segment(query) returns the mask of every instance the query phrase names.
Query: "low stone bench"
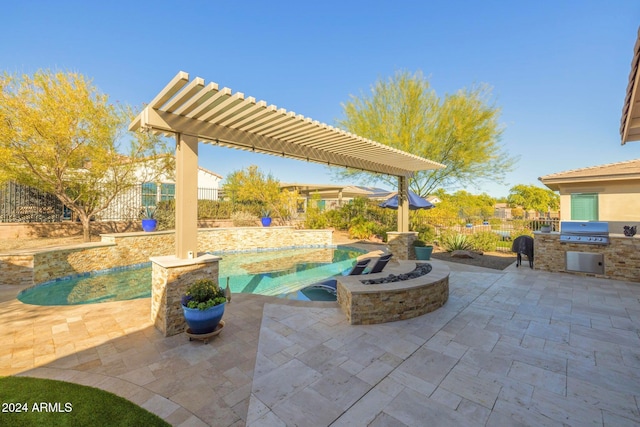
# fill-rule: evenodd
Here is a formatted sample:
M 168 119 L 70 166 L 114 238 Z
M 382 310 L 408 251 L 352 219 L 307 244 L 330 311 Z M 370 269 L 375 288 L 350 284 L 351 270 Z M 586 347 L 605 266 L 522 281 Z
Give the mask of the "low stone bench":
M 362 280 L 386 277 L 390 274 L 405 274 L 415 269 L 417 261 L 401 261 L 388 265 L 382 273 L 356 276 L 342 276 L 337 279 L 337 301 L 351 324 L 375 324 L 407 319 L 419 316 L 433 311 L 443 306 L 448 299 L 449 291 L 449 278 L 450 270 L 447 265 L 436 260 L 424 261 L 432 265 L 432 270 L 427 274 L 413 279 L 388 283 L 376 284 L 362 284 Z

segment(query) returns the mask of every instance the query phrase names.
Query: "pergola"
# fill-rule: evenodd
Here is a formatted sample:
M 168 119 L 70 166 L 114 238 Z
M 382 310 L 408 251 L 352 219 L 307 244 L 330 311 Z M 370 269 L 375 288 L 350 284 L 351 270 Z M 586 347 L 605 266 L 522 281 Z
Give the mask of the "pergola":
M 217 84 L 213 82 L 206 84 L 202 78 L 197 77 L 190 81 L 187 73 L 180 71 L 132 122 L 128 129 L 148 131 L 158 134 L 176 135 L 176 258 L 185 259 L 197 255 L 197 185 L 198 141 L 222 146 L 328 165 L 351 168 L 398 177 L 398 190 L 402 204 L 398 210 L 398 232 L 408 232 L 408 178 L 416 171 L 444 168 L 442 164 L 378 143 L 277 107 L 238 92 L 234 93 L 228 88 L 219 89 Z

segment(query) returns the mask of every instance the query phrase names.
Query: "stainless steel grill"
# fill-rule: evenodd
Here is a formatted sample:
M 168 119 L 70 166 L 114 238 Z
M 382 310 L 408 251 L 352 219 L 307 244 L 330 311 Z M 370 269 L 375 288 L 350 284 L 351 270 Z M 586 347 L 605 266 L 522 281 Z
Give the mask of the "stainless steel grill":
M 565 243 L 591 244 L 594 245 L 607 245 L 610 243 L 609 238 L 609 228 L 607 222 L 599 222 L 593 221 L 585 222 L 563 221 L 560 228 L 560 242 Z

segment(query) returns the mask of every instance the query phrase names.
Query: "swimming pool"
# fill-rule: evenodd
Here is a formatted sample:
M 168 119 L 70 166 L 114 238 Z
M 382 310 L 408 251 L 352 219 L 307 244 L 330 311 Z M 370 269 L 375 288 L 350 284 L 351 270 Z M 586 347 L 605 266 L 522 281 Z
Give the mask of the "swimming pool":
M 225 287 L 228 279 L 230 288 L 233 293 L 250 293 L 277 296 L 293 292 L 306 286 L 339 273 L 351 267 L 356 257 L 363 254 L 363 250 L 350 247 L 338 247 L 336 248 L 302 248 L 253 252 L 223 253 L 216 253 L 221 259 L 219 265 L 219 279 L 221 287 Z M 70 277 L 44 283 L 22 291 L 17 298 L 23 303 L 37 305 L 67 305 L 86 304 L 151 297 L 151 267 L 149 263 L 139 265 Z

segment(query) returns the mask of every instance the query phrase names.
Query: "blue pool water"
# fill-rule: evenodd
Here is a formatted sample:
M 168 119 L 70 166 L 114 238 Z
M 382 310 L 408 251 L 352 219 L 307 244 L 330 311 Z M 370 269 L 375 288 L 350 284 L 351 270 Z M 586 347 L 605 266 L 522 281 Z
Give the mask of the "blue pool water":
M 358 249 L 346 247 L 336 248 L 302 248 L 253 252 L 229 253 L 220 253 L 219 274 L 220 287 L 226 287 L 227 279 L 232 293 L 250 293 L 276 296 L 291 293 L 308 285 L 338 274 L 351 267 L 356 257 L 365 252 Z M 97 272 L 90 274 L 51 281 L 22 291 L 17 298 L 25 304 L 43 305 L 66 305 L 85 304 L 150 297 L 151 293 L 151 263 L 130 267 Z

